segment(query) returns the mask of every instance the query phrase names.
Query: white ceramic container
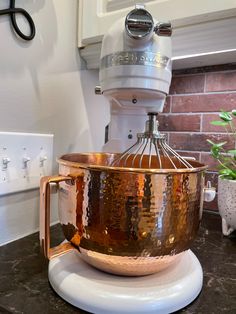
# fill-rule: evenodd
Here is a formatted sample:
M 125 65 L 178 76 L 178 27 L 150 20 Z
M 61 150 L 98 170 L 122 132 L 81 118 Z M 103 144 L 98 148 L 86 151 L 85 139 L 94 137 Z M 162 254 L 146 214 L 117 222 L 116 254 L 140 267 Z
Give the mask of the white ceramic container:
M 218 206 L 220 214 L 222 218 L 222 230 L 223 234 L 227 236 L 233 232 L 236 228 L 236 180 L 223 179 L 222 176 L 219 176 L 218 183 Z

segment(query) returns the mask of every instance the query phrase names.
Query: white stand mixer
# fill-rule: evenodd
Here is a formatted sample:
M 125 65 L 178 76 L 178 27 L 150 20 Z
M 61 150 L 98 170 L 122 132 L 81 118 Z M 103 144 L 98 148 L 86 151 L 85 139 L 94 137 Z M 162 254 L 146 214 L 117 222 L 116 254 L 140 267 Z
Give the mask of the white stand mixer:
M 137 5 L 126 17 L 116 22 L 108 31 L 104 36 L 102 44 L 100 67 L 99 78 L 101 87 L 96 87 L 95 92 L 101 93 L 110 100 L 111 108 L 111 120 L 109 125 L 108 140 L 104 147 L 104 151 L 120 152 L 127 148 L 134 142 L 137 133 L 143 130 L 147 112 L 162 112 L 165 100 L 168 93 L 171 80 L 171 41 L 170 37 L 172 32 L 170 23 L 159 23 L 155 22 L 150 14 L 145 10 L 143 6 Z
M 108 132 L 108 140 L 104 147 L 104 151 L 121 152 L 134 143 L 136 139 L 136 133 L 142 131 L 147 117 L 147 113 L 155 113 L 162 112 L 166 96 L 169 91 L 171 79 L 171 25 L 167 23 L 156 23 L 143 6 L 139 5 L 124 18 L 118 21 L 112 26 L 104 36 L 101 55 L 100 80 L 101 87 L 96 87 L 96 93 L 104 94 L 109 100 L 111 104 L 111 119 Z M 77 252 L 73 251 L 52 259 L 49 264 L 49 280 L 54 290 L 64 299 L 75 306 L 93 313 L 108 314 L 139 314 L 169 313 L 179 310 L 193 301 L 201 291 L 203 276 L 201 265 L 194 254 L 188 249 L 174 265 L 156 274 L 139 277 L 125 277 L 108 274 L 94 268 L 82 261 Z

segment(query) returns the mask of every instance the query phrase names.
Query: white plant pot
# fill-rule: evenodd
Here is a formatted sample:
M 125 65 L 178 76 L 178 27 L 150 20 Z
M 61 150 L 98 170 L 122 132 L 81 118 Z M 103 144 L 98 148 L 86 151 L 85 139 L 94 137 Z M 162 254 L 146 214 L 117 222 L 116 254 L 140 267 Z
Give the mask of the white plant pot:
M 236 230 L 236 180 L 223 179 L 222 176 L 219 176 L 218 181 L 218 204 L 219 212 L 221 216 L 222 220 L 222 230 L 223 234 L 227 236 L 235 230 Z

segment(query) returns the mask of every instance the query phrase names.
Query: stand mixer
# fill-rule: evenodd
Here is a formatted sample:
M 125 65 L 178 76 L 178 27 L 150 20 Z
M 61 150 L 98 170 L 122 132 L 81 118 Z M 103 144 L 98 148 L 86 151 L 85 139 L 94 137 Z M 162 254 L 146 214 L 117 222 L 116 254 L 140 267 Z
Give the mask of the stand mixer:
M 202 209 L 203 193 L 209 202 L 212 198 L 210 187 L 207 192 L 203 187 L 203 174 L 206 167 L 196 162 L 183 158 L 168 145 L 163 134 L 158 131 L 157 113 L 162 112 L 171 81 L 171 23 L 157 23 L 142 5 L 137 5 L 125 18 L 118 21 L 110 28 L 103 38 L 100 73 L 99 77 L 101 86 L 95 88 L 96 94 L 102 94 L 109 99 L 111 106 L 111 121 L 108 128 L 108 140 L 103 148 L 104 152 L 115 152 L 117 153 L 71 154 L 62 156 L 58 161 L 60 165 L 59 176 L 41 179 L 41 212 L 40 239 L 45 256 L 50 259 L 49 268 L 49 280 L 54 290 L 64 299 L 75 306 L 93 313 L 110 314 L 138 314 L 171 313 L 184 307 L 193 301 L 201 291 L 203 276 L 201 265 L 196 257 L 188 248 L 198 229 Z M 50 211 L 50 182 L 59 183 L 59 216 L 65 236 L 69 242 L 64 243 L 56 248 L 50 249 L 49 219 Z M 136 253 L 141 249 L 141 255 Z M 144 133 L 140 133 L 145 128 Z
M 111 119 L 108 132 L 108 140 L 103 149 L 105 151 L 114 151 L 121 152 L 131 144 L 138 133 L 144 129 L 145 120 L 148 112 L 158 113 L 163 111 L 164 103 L 169 90 L 171 79 L 171 40 L 170 38 L 172 31 L 170 23 L 159 23 L 155 22 L 150 14 L 140 5 L 136 5 L 136 8 L 129 13 L 125 18 L 118 21 L 112 26 L 104 36 L 102 44 L 100 67 L 99 78 L 101 86 L 96 86 L 95 93 L 101 93 L 110 100 L 111 108 Z

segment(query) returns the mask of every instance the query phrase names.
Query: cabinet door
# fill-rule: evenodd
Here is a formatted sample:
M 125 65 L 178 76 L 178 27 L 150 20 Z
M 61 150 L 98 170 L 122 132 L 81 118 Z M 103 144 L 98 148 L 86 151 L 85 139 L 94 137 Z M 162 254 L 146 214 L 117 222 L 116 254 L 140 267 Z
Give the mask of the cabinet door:
M 92 43 L 100 42 L 107 29 L 118 19 L 125 16 L 134 6 L 136 2 L 145 4 L 146 8 L 154 17 L 160 21 L 171 21 L 174 28 L 180 28 L 199 23 L 227 18 L 232 16 L 236 16 L 236 0 L 144 0 L 140 1 L 130 0 L 79 0 L 79 20 L 78 43 L 80 48 Z

